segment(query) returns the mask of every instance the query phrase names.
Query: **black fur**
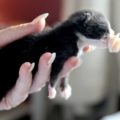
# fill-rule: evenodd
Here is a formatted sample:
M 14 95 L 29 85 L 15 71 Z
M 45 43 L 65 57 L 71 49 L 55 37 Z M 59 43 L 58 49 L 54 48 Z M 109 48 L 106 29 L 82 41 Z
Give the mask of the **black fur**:
M 100 13 L 95 11 L 87 10 L 81 10 L 81 12 L 76 12 L 78 13 L 74 14 L 70 17 L 70 22 L 72 19 L 72 23 L 73 21 L 76 25 L 76 29 L 78 33 L 78 30 L 81 34 L 88 38 L 96 39 L 100 39 L 102 36 L 106 34 L 106 35 L 109 34 L 108 24 L 105 17 L 104 18 L 103 14 Z
M 62 68 L 66 60 L 70 58 L 72 56 L 76 56 L 79 51 L 77 44 L 78 40 L 79 40 L 77 36 L 76 37 L 76 32 L 78 32 L 88 38 L 99 39 L 109 32 L 107 23 L 104 17 L 104 16 L 99 13 L 94 11 L 89 11 L 83 10 L 79 12 L 78 12 L 73 15 L 67 20 L 60 25 L 55 27 L 51 30 L 45 33 L 43 33 L 36 35 L 29 35 L 6 46 L 0 50 L 0 77 L 1 81 L 0 88 L 0 100 L 6 93 L 6 92 L 10 90 L 16 82 L 18 75 L 19 69 L 22 63 L 27 62 L 31 62 L 31 63 L 35 62 L 35 67 L 33 71 L 33 75 L 34 75 L 37 69 L 38 63 L 38 61 L 41 55 L 46 52 L 56 53 L 56 58 L 54 62 L 53 61 L 52 70 L 50 76 L 50 85 L 53 87 Z

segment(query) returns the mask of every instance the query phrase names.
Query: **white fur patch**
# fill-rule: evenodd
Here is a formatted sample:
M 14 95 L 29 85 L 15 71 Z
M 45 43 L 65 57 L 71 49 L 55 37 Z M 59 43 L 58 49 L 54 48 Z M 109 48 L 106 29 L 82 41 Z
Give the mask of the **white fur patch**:
M 103 49 L 107 47 L 107 41 L 106 41 L 103 39 L 94 39 L 88 38 L 83 35 L 79 33 L 76 33 L 76 37 L 77 36 L 79 40 L 78 41 L 78 47 L 81 48 L 82 48 L 87 45 L 90 45 Z
M 70 85 L 66 85 L 68 86 L 64 89 L 65 90 L 60 92 L 61 96 L 62 97 L 66 99 L 66 100 L 70 97 L 72 93 L 72 89 Z
M 49 84 L 48 89 L 48 95 L 49 99 L 54 99 L 56 96 L 56 90 L 53 86 L 52 88 Z

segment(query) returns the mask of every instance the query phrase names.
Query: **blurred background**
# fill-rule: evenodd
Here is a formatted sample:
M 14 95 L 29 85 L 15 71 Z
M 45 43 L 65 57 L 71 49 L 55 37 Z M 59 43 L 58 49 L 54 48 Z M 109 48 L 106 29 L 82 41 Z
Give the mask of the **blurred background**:
M 114 114 L 120 110 L 120 54 L 118 53 L 116 54 L 110 53 L 106 50 L 96 50 L 84 56 L 84 61 L 82 65 L 77 69 L 73 71 L 70 77 L 70 83 L 72 87 L 72 94 L 71 98 L 67 100 L 67 101 L 63 99 L 58 95 L 56 99 L 50 101 L 47 97 L 47 88 L 44 88 L 42 91 L 31 96 L 22 104 L 16 108 L 9 111 L 0 111 L 0 120 L 101 120 L 104 116 Z M 83 9 L 94 9 L 103 13 L 109 20 L 113 29 L 117 32 L 120 32 L 120 1 L 118 0 L 0 0 L 0 27 L 1 29 L 5 27 L 26 22 L 29 22 L 37 16 L 41 14 L 46 12 L 51 13 L 47 19 L 47 25 L 51 26 L 61 21 L 64 21 L 70 15 L 76 11 Z

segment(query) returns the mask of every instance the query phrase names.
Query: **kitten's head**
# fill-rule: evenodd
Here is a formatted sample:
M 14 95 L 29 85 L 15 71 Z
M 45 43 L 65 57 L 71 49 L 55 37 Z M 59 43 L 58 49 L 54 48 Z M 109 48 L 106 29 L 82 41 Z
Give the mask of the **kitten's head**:
M 105 40 L 112 34 L 112 30 L 108 21 L 104 15 L 96 11 L 88 10 L 82 10 L 72 15 L 69 20 L 77 27 L 75 28 L 78 35 L 85 39 L 85 37 L 87 41 L 88 39 L 88 42 L 102 42 L 99 40 Z

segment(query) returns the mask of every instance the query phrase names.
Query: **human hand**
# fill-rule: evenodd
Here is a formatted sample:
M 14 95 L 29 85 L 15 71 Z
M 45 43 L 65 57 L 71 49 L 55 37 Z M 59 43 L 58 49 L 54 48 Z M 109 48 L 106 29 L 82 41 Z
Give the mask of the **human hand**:
M 38 68 L 39 68 L 34 78 L 34 81 L 32 78 L 32 70 L 34 67 L 34 63 L 31 63 L 27 62 L 22 64 L 19 71 L 19 76 L 17 81 L 15 85 L 6 95 L 2 100 L 0 103 L 0 110 L 8 110 L 17 106 L 27 99 L 27 98 L 29 95 L 30 94 L 41 90 L 41 88 L 45 86 L 46 82 L 49 80 L 49 76 L 51 68 L 52 62 L 54 61 L 55 57 L 55 53 L 51 54 L 52 53 L 46 53 L 41 56 L 39 61 Z M 45 14 L 43 15 L 38 17 L 32 21 L 32 22 L 19 25 L 10 27 L 0 31 L 0 46 L 1 48 L 8 44 L 9 43 L 15 41 L 15 40 L 24 36 L 28 34 L 30 34 L 34 32 L 37 32 L 42 31 L 45 25 L 45 20 L 46 16 Z M 79 62 L 79 61 L 76 57 L 72 57 L 65 63 L 64 68 L 62 71 L 62 72 L 61 76 L 65 76 L 64 75 L 69 73 L 72 70 L 78 66 Z
M 29 92 L 29 87 L 30 87 L 32 83 L 31 82 L 31 76 L 29 70 L 30 72 L 31 67 L 32 67 L 30 63 L 25 63 L 21 66 L 20 71 L 20 75 L 18 79 L 16 84 L 12 90 L 8 92 L 8 94 L 4 97 L 0 103 L 0 110 L 9 109 L 18 105 L 24 101 L 27 97 L 27 95 Z M 17 39 L 24 37 L 24 36 L 35 32 L 39 32 L 43 30 L 45 25 L 45 19 L 48 15 L 49 14 L 44 14 L 42 15 L 41 15 L 36 18 L 31 22 L 18 25 L 9 27 L 4 29 L 0 30 L 0 48 L 1 48 L 14 41 Z M 41 62 L 43 61 L 44 63 L 41 67 L 43 66 L 44 69 L 45 64 L 45 60 L 49 59 L 51 55 L 50 53 L 47 53 L 43 55 L 40 60 Z M 26 71 L 27 73 L 25 76 Z
M 33 64 L 27 62 L 21 65 L 23 66 L 20 67 L 19 76 L 19 77 L 16 83 L 16 84 L 7 94 L 2 100 L 0 103 L 0 110 L 8 110 L 17 106 L 26 100 L 29 95 L 29 94 L 40 91 L 45 85 L 46 83 L 49 79 L 50 72 L 52 63 L 53 62 L 55 57 L 55 53 L 51 54 L 52 53 L 46 53 L 42 55 L 39 61 L 39 69 L 35 76 L 34 80 L 32 80 L 32 73 L 31 73 L 34 66 L 33 65 Z M 62 77 L 69 73 L 74 69 L 80 65 L 80 61 L 75 57 L 71 57 L 64 65 L 63 69 L 61 73 L 61 75 Z
M 115 52 L 116 53 L 120 51 L 120 33 L 119 33 L 115 35 L 109 40 L 108 46 L 109 52 Z

